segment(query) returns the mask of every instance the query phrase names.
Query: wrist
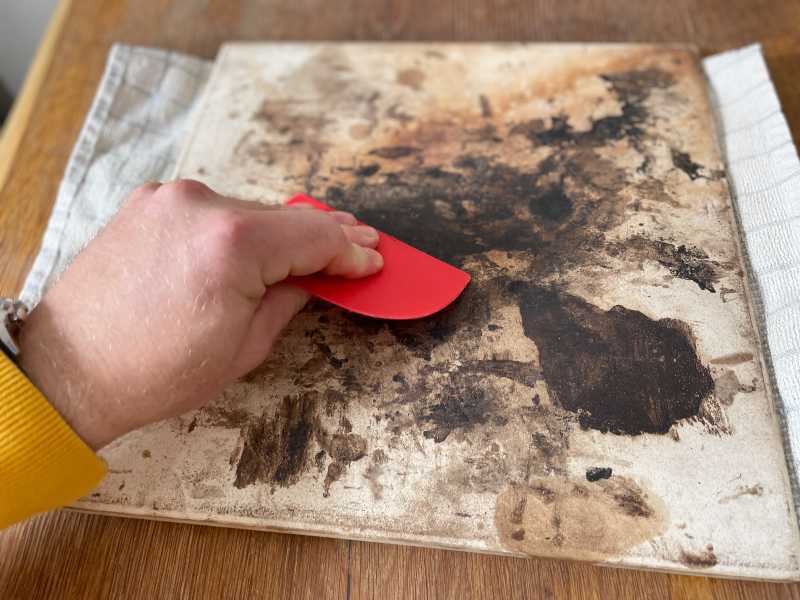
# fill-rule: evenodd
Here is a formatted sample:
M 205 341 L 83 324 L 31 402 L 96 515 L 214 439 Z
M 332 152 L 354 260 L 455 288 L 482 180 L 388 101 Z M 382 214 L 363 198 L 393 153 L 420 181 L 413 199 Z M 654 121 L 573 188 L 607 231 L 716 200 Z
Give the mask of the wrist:
M 79 437 L 95 451 L 123 433 L 108 410 L 109 406 L 102 402 L 99 387 L 95 381 L 88 362 L 67 328 L 60 327 L 54 310 L 44 300 L 29 316 L 19 335 L 18 342 L 20 352 L 18 359 L 20 368 Z

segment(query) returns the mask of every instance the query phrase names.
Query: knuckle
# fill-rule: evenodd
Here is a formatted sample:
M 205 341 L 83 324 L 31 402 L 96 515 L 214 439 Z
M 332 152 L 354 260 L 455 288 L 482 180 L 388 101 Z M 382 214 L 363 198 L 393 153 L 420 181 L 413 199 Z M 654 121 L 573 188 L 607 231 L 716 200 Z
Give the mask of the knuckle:
M 348 245 L 348 239 L 342 227 L 327 215 L 320 214 L 315 226 L 315 233 L 317 238 L 331 248 L 331 250 L 338 253 Z
M 195 249 L 197 262 L 199 269 L 208 282 L 218 284 L 227 280 L 236 269 L 246 254 L 244 247 L 248 234 L 249 225 L 245 217 L 233 210 L 224 209 L 215 211 L 206 217 L 201 225 L 200 234 L 196 239 Z
M 143 197 L 149 197 L 153 195 L 161 186 L 161 184 L 157 182 L 145 182 L 133 190 L 131 196 L 138 198 Z
M 210 188 L 201 182 L 189 179 L 179 179 L 161 186 L 160 190 L 163 190 L 164 194 L 168 199 L 172 199 L 180 201 L 192 201 L 206 196 L 210 193 Z
M 216 211 L 210 216 L 208 226 L 208 241 L 213 250 L 226 253 L 234 250 L 240 247 L 243 241 L 247 238 L 249 227 L 249 220 L 242 214 L 234 210 L 226 209 Z

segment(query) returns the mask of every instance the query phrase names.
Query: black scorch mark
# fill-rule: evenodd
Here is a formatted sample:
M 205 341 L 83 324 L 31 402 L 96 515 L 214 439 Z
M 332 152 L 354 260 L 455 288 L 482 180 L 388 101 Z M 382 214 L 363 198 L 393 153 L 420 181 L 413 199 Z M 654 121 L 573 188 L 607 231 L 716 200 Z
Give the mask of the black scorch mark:
M 700 173 L 704 166 L 693 161 L 688 153 L 681 152 L 675 149 L 671 149 L 671 157 L 674 166 L 683 172 L 693 181 L 704 176 Z
M 694 282 L 702 290 L 716 293 L 715 283 L 719 281 L 718 263 L 714 261 L 701 249 L 685 245 L 677 245 L 661 240 L 654 240 L 639 236 L 633 236 L 621 244 L 613 244 L 614 250 L 633 255 L 637 254 L 642 258 L 653 260 L 666 267 L 674 277 Z
M 627 139 L 634 147 L 645 134 L 645 128 L 650 116 L 645 104 L 653 90 L 667 88 L 674 84 L 674 78 L 668 73 L 655 69 L 649 69 L 600 76 L 610 87 L 622 107 L 620 115 L 608 116 L 593 120 L 589 129 L 585 131 L 577 131 L 569 124 L 566 114 L 552 118 L 548 127 L 542 119 L 535 119 L 515 125 L 509 132 L 513 135 L 523 135 L 535 146 L 568 146 L 575 145 L 600 146 L 614 140 Z
M 713 392 L 714 383 L 708 369 L 700 361 L 685 324 L 671 319 L 654 320 L 639 312 L 617 305 L 606 311 L 567 293 L 520 283 L 517 287 L 525 334 L 535 342 L 539 350 L 542 370 L 552 397 L 563 408 L 576 413 L 582 426 L 620 434 L 667 433 L 675 421 L 697 415 L 703 400 Z
M 524 136 L 535 146 L 550 146 L 556 151 L 530 169 L 505 163 L 501 154 L 484 155 L 476 151 L 434 165 L 421 160 L 425 153 L 413 140 L 373 148 L 369 154 L 383 160 L 379 172 L 365 171 L 350 181 L 323 187 L 320 193 L 330 205 L 355 212 L 364 221 L 454 265 L 474 264 L 498 275 L 487 284 L 476 280 L 456 304 L 435 317 L 418 322 L 388 324 L 389 332 L 416 356 L 430 362 L 435 348 L 458 334 L 461 339 L 478 339 L 490 323 L 489 299 L 496 293 L 520 307 L 525 333 L 540 348 L 541 374 L 526 364 L 476 364 L 452 373 L 450 385 L 437 392 L 416 418 L 428 437 L 441 442 L 455 430 L 469 430 L 488 421 L 483 411 L 490 411 L 496 400 L 480 377 L 490 373 L 530 385 L 537 378 L 544 378 L 557 404 L 576 415 L 583 426 L 616 433 L 665 433 L 676 420 L 697 415 L 702 401 L 714 388 L 708 369 L 700 363 L 686 324 L 669 320 L 656 321 L 637 311 L 618 306 L 606 311 L 574 296 L 513 280 L 506 271 L 494 269 L 484 255 L 503 251 L 530 265 L 526 277 L 534 281 L 555 275 L 559 278 L 613 256 L 628 260 L 654 259 L 676 277 L 693 281 L 703 290 L 714 291 L 718 275 L 714 263 L 701 249 L 641 238 L 620 242 L 621 251 L 605 237 L 627 217 L 619 196 L 644 174 L 627 172 L 599 154 L 600 148 L 623 138 L 647 160 L 649 127 L 654 123 L 647 102 L 654 91 L 667 88 L 675 82 L 670 74 L 654 69 L 603 75 L 611 94 L 619 101 L 622 114 L 594 119 L 588 130 L 576 131 L 565 116 L 492 128 L 491 139 L 479 140 L 493 148 L 506 137 Z M 410 401 L 428 398 L 429 389 L 405 391 Z M 463 130 L 472 142 L 474 130 Z M 365 323 L 367 331 L 382 326 Z M 413 161 L 394 162 L 413 155 Z
M 446 386 L 442 392 L 440 401 L 429 408 L 427 414 L 421 415 L 420 420 L 423 424 L 429 423 L 432 428 L 424 431 L 423 435 L 427 438 L 431 438 L 437 443 L 445 440 L 454 429 L 469 430 L 474 426 L 488 422 L 494 414 L 491 395 L 475 381 L 462 382 L 457 380 Z
M 592 482 L 596 482 L 602 479 L 609 479 L 613 474 L 612 468 L 608 467 L 591 467 L 586 470 L 585 476 L 587 481 Z

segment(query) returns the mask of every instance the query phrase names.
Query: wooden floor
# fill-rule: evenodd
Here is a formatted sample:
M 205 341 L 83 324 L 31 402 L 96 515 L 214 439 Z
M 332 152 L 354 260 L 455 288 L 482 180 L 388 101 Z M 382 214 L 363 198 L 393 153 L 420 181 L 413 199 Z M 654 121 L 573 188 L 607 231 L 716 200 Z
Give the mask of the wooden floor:
M 114 42 L 159 46 L 212 58 L 221 42 L 228 40 L 643 41 L 696 43 L 705 54 L 760 41 L 797 144 L 800 134 L 800 6 L 799 0 L 628 0 L 558 0 L 516 1 L 422 0 L 262 1 L 76 0 L 61 7 L 43 43 L 26 88 L 6 127 L 0 150 L 0 295 L 17 294 L 36 254 L 66 161 L 100 78 L 109 46 Z M 799 585 L 763 584 L 615 570 L 557 561 L 509 559 L 462 553 L 124 519 L 61 512 L 39 517 L 0 533 L 0 598 L 231 598 L 260 597 L 299 598 L 653 598 L 800 598 Z

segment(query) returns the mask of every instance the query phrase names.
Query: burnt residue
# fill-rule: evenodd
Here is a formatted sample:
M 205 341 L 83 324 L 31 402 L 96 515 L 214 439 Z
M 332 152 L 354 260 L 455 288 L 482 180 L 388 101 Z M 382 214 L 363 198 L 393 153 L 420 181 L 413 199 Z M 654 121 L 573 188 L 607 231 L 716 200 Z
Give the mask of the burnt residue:
M 477 425 L 486 423 L 493 413 L 492 398 L 491 393 L 476 381 L 470 378 L 466 379 L 458 377 L 444 387 L 439 401 L 431 406 L 420 418 L 421 423 L 431 427 L 423 431 L 423 435 L 428 438 L 432 438 L 437 443 L 445 440 L 454 429 L 468 430 Z
M 410 448 L 427 455 L 433 443 L 464 442 L 463 461 L 448 466 L 448 499 L 463 493 L 500 493 L 510 485 L 521 485 L 530 510 L 544 506 L 545 520 L 516 525 L 507 537 L 524 549 L 546 538 L 563 548 L 580 543 L 569 519 L 591 530 L 600 527 L 591 509 L 603 510 L 609 521 L 631 524 L 638 543 L 660 530 L 656 502 L 623 477 L 598 466 L 567 487 L 549 481 L 567 479 L 570 433 L 579 425 L 617 434 L 666 433 L 677 420 L 698 415 L 700 405 L 714 388 L 684 322 L 657 319 L 624 307 L 597 307 L 590 300 L 605 290 L 593 281 L 607 273 L 634 271 L 646 260 L 657 261 L 669 276 L 691 280 L 703 290 L 714 291 L 721 265 L 664 229 L 642 227 L 644 244 L 625 238 L 634 205 L 642 222 L 657 224 L 658 213 L 676 204 L 662 182 L 669 147 L 652 131 L 659 118 L 657 93 L 673 84 L 672 76 L 656 69 L 605 74 L 607 116 L 598 109 L 579 118 L 557 113 L 531 120 L 527 103 L 506 115 L 510 100 L 500 92 L 470 98 L 468 104 L 444 114 L 387 99 L 351 137 L 357 151 L 326 150 L 311 173 L 309 193 L 445 261 L 469 270 L 474 280 L 458 301 L 437 315 L 420 321 L 390 323 L 358 317 L 315 303 L 297 319 L 295 333 L 306 345 L 281 357 L 292 363 L 294 389 L 320 391 L 315 414 L 331 432 L 313 419 L 304 469 L 323 481 L 323 494 L 335 494 L 345 477 L 362 476 L 375 498 L 381 498 L 390 472 L 396 476 Z M 597 540 L 599 547 L 615 548 L 632 534 L 623 528 Z M 292 151 L 292 162 L 304 165 L 317 150 L 307 144 Z M 369 453 L 365 439 L 381 433 L 388 454 Z M 570 516 L 576 498 L 587 502 L 586 514 Z M 652 241 L 653 230 L 670 241 Z M 485 450 L 496 439 L 503 450 Z M 370 436 L 358 427 L 368 422 Z
M 482 328 L 490 319 L 490 296 L 494 293 L 498 284 L 490 282 L 482 285 L 470 285 L 457 300 L 443 310 L 426 319 L 406 321 L 390 321 L 386 325 L 398 342 L 404 346 L 414 355 L 427 361 L 431 361 L 433 349 L 448 341 L 457 333 L 470 337 L 480 337 Z M 351 315 L 347 317 L 368 327 L 375 327 L 375 322 Z
M 700 173 L 704 166 L 693 161 L 689 154 L 675 149 L 671 149 L 671 154 L 672 162 L 675 167 L 683 172 L 693 181 L 704 176 Z
M 242 432 L 243 443 L 236 467 L 235 487 L 240 488 L 257 483 L 285 487 L 295 484 L 305 471 L 323 472 L 327 468 L 323 484 L 323 496 L 330 496 L 332 484 L 346 472 L 351 463 L 361 460 L 367 453 L 367 441 L 360 435 L 353 432 L 353 425 L 344 413 L 347 403 L 343 394 L 337 390 L 329 388 L 324 395 L 314 390 L 284 397 L 274 409 L 265 411 L 260 417 L 249 424 Z M 322 422 L 322 414 L 328 417 L 338 416 L 338 427 L 332 434 Z
M 534 146 L 605 145 L 614 140 L 626 139 L 635 146 L 643 136 L 650 117 L 646 102 L 654 90 L 667 88 L 674 84 L 674 78 L 668 73 L 658 69 L 647 69 L 600 76 L 608 85 L 621 106 L 621 114 L 594 119 L 588 130 L 577 130 L 571 126 L 566 115 L 554 116 L 548 126 L 542 119 L 535 119 L 515 125 L 511 130 L 511 134 L 525 136 Z
M 314 431 L 314 421 L 319 395 L 315 392 L 309 392 L 295 396 L 287 396 L 282 399 L 276 411 L 266 411 L 261 417 L 250 424 L 244 434 L 243 448 L 237 465 L 234 485 L 239 489 L 257 482 L 266 482 L 283 486 L 287 486 L 297 481 L 305 465 Z
M 347 361 L 336 357 L 330 347 L 326 344 L 322 342 L 318 342 L 316 345 L 319 351 L 328 361 L 331 367 L 335 369 L 341 369 L 344 364 Z
M 661 240 L 655 240 L 636 235 L 626 240 L 623 245 L 614 245 L 614 250 L 634 254 L 638 254 L 641 258 L 653 260 L 666 267 L 674 277 L 695 282 L 700 289 L 715 293 L 715 284 L 720 280 L 719 264 L 713 260 L 701 249 L 684 244 L 677 245 Z
M 719 563 L 712 544 L 708 544 L 704 550 L 698 551 L 694 551 L 682 550 L 679 555 L 679 561 L 687 567 L 696 568 L 710 568 Z
M 551 289 L 529 285 L 518 285 L 518 291 L 524 331 L 539 347 L 541 367 L 552 397 L 561 406 L 577 414 L 582 426 L 620 434 L 666 433 L 677 420 L 698 415 L 702 400 L 713 392 L 714 384 L 709 371 L 700 361 L 685 324 L 670 319 L 654 320 L 639 312 L 617 305 L 605 311 L 575 296 Z M 564 377 L 569 373 L 581 373 L 581 377 Z
M 587 481 L 592 482 L 596 482 L 602 479 L 609 479 L 612 475 L 612 468 L 608 467 L 591 467 L 586 470 L 585 477 Z
M 352 210 L 365 222 L 451 264 L 461 264 L 467 256 L 492 250 L 528 250 L 536 246 L 537 235 L 530 218 L 519 219 L 517 205 L 535 206 L 551 197 L 550 186 L 543 190 L 537 185 L 537 176 L 482 157 L 467 156 L 459 158 L 452 166 L 423 167 L 414 166 L 404 170 L 385 174 L 382 180 L 372 181 L 358 180 L 353 187 L 345 188 L 334 186 L 325 191 L 325 201 L 332 206 Z M 474 210 L 482 215 L 482 219 L 470 219 L 465 202 L 475 203 Z M 504 202 L 497 202 L 496 198 L 504 198 Z M 554 211 L 559 214 L 564 210 L 559 208 Z M 431 226 L 437 232 L 432 235 Z
M 506 378 L 531 387 L 540 379 L 541 375 L 537 366 L 532 363 L 520 361 L 504 359 L 484 359 L 467 361 L 458 369 L 462 372 L 476 373 Z
M 355 170 L 355 175 L 359 177 L 369 177 L 376 174 L 380 169 L 380 165 L 376 163 L 372 163 L 370 164 L 366 164 L 359 167 Z

